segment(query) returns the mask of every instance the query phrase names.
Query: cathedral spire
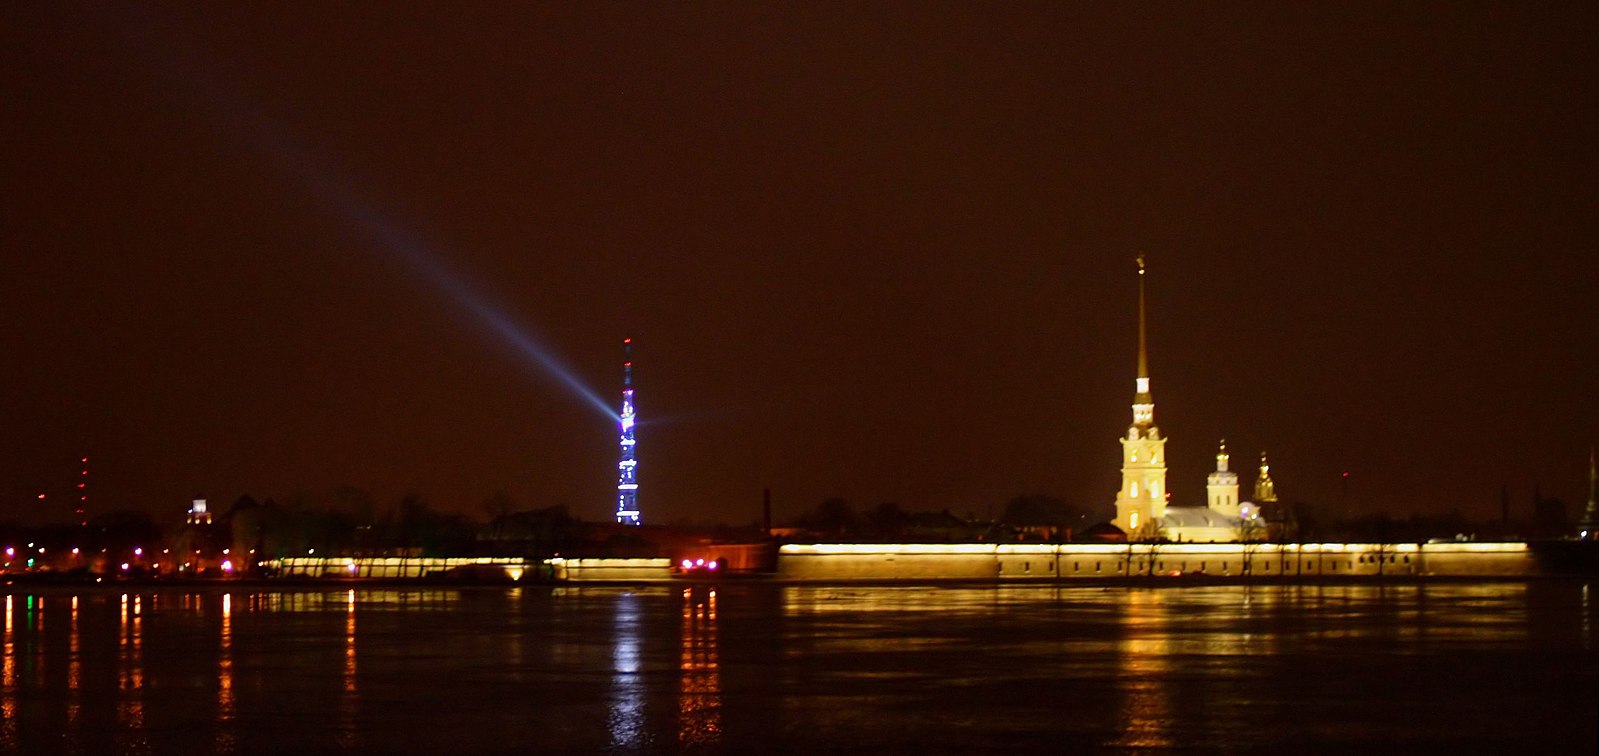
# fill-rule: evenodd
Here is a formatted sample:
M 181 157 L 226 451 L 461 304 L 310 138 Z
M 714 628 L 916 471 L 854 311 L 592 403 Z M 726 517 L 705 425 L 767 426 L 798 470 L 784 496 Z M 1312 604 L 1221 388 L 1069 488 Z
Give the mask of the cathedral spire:
M 1116 500 L 1116 519 L 1112 522 L 1133 540 L 1146 540 L 1159 537 L 1166 512 L 1166 466 L 1164 448 L 1166 440 L 1152 421 L 1154 408 L 1148 372 L 1145 299 L 1145 277 L 1147 272 L 1144 255 L 1137 256 L 1138 274 L 1138 365 L 1132 423 L 1121 440 L 1123 449 L 1122 486 Z
M 1150 389 L 1150 381 L 1148 368 L 1146 323 L 1145 288 L 1146 264 L 1144 256 L 1141 254 L 1137 258 L 1138 272 L 1138 371 L 1135 383 L 1135 402 L 1132 407 L 1133 411 L 1133 426 L 1146 429 L 1153 424 L 1153 401 Z
M 1145 287 L 1146 262 L 1144 257 L 1141 253 L 1137 258 L 1139 280 L 1139 311 L 1138 334 L 1138 377 L 1148 379 L 1146 320 Z

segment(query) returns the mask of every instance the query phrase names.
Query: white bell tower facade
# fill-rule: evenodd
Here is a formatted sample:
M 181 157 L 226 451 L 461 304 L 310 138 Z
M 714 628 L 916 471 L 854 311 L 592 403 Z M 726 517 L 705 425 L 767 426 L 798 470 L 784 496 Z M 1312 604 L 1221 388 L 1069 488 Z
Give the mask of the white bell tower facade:
M 1213 511 L 1235 518 L 1241 518 L 1241 507 L 1239 499 L 1239 479 L 1237 473 L 1229 470 L 1230 456 L 1227 451 L 1225 440 L 1222 439 L 1217 456 L 1217 466 L 1215 471 L 1207 477 L 1207 506 Z

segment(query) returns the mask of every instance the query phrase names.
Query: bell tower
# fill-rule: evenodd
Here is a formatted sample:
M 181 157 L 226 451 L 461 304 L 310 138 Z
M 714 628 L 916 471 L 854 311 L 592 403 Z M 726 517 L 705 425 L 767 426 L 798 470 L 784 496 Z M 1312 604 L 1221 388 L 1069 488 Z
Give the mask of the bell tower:
M 1113 523 L 1128 535 L 1129 540 L 1147 540 L 1158 535 L 1159 523 L 1166 510 L 1166 469 L 1164 449 L 1165 441 L 1153 421 L 1154 409 L 1148 368 L 1145 294 L 1146 262 L 1141 254 L 1137 259 L 1138 269 L 1138 348 L 1134 403 L 1132 407 L 1133 421 L 1121 442 L 1123 454 L 1122 483 L 1116 499 L 1116 516 Z
M 1241 509 L 1238 496 L 1239 488 L 1238 474 L 1229 470 L 1230 460 L 1224 438 L 1220 443 L 1215 471 L 1207 477 L 1207 503 L 1209 510 L 1235 518 L 1241 517 Z
M 1253 500 L 1255 504 L 1270 503 L 1278 502 L 1275 492 L 1275 485 L 1270 475 L 1266 452 L 1262 451 L 1260 461 L 1259 472 L 1254 487 Z

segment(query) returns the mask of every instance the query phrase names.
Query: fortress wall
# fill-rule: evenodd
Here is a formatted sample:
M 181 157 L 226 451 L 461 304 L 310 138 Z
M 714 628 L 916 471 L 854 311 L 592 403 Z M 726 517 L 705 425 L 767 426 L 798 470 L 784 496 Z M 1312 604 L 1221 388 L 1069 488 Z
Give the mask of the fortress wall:
M 554 558 L 548 561 L 556 580 L 567 581 L 608 581 L 671 580 L 671 560 L 667 558 L 649 558 L 617 559 L 613 558 L 573 559 Z
M 787 580 L 938 580 L 971 579 L 991 580 L 998 577 L 995 544 L 927 544 L 915 545 L 845 544 L 788 544 L 779 549 L 777 577 Z
M 896 580 L 995 579 L 1019 582 L 1106 578 L 1156 574 L 1275 577 L 1480 576 L 1517 576 L 1537 574 L 1536 565 L 1525 543 L 1357 544 L 1135 544 L 787 544 L 779 549 L 778 577 L 791 580 Z
M 510 579 L 518 580 L 530 566 L 527 561 L 519 558 L 441 557 L 291 557 L 266 562 L 267 566 L 274 567 L 279 575 L 286 577 L 333 578 L 346 579 L 412 579 L 454 573 L 472 572 L 480 576 L 501 571 Z
M 1422 545 L 1422 563 L 1426 574 L 1446 576 L 1511 575 L 1536 574 L 1540 570 L 1532 552 L 1525 543 L 1443 543 Z
M 793 581 L 850 581 L 993 580 L 1028 582 L 1087 580 L 1147 575 L 1204 575 L 1213 577 L 1312 578 L 1400 576 L 1475 577 L 1514 577 L 1540 574 L 1540 566 L 1528 544 L 1467 542 L 1415 544 L 1244 544 L 1238 543 L 1022 544 L 785 544 L 777 552 L 776 578 Z M 343 579 L 411 579 L 441 576 L 520 578 L 535 565 L 518 558 L 293 557 L 269 562 L 282 576 Z M 670 559 L 553 559 L 548 560 L 549 574 L 559 581 L 664 581 L 674 579 Z

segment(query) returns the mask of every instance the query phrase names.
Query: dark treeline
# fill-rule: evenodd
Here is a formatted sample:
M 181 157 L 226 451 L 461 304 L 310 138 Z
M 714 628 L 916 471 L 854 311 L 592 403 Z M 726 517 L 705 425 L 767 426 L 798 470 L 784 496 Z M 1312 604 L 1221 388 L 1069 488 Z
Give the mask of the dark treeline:
M 210 523 L 158 523 L 142 511 L 115 511 L 94 516 L 86 526 L 69 523 L 33 526 L 0 523 L 0 543 L 8 569 L 168 571 L 189 563 L 191 569 L 215 569 L 228 558 L 242 567 L 263 560 L 307 555 L 350 556 L 653 556 L 666 544 L 685 542 L 747 542 L 767 537 L 759 526 L 692 525 L 635 529 L 575 518 L 564 505 L 522 510 L 510 496 L 499 492 L 482 500 L 478 517 L 442 511 L 414 494 L 386 504 L 362 490 L 345 486 L 324 496 L 296 495 L 284 501 L 243 496 L 210 512 Z M 884 542 L 1069 542 L 1107 539 L 1108 507 L 1084 508 L 1048 495 L 1022 495 L 977 512 L 917 511 L 890 502 L 859 508 L 840 498 L 828 499 L 774 530 L 773 535 L 783 541 Z M 1476 521 L 1459 514 L 1395 516 L 1340 516 L 1339 510 L 1295 502 L 1267 505 L 1261 522 L 1239 535 L 1241 540 L 1283 542 L 1420 542 L 1432 540 L 1540 540 L 1572 537 L 1575 518 L 1560 500 L 1539 497 L 1527 518 L 1513 518 L 1508 504 L 1500 518 Z
M 227 557 L 241 566 L 261 560 L 308 555 L 349 556 L 513 556 L 542 557 L 583 548 L 604 537 L 593 532 L 604 524 L 581 522 L 562 505 L 522 511 L 508 495 L 499 492 L 482 501 L 480 518 L 442 511 L 415 494 L 386 505 L 364 490 L 344 486 L 325 496 L 296 495 L 283 501 L 242 496 L 222 507 L 211 505 L 207 522 L 176 521 L 160 524 L 142 511 L 115 511 L 92 517 L 86 525 L 67 523 L 30 526 L 0 522 L 0 548 L 8 548 L 7 566 L 112 571 L 126 561 L 131 571 L 167 563 L 167 571 L 185 563 L 218 565 Z

